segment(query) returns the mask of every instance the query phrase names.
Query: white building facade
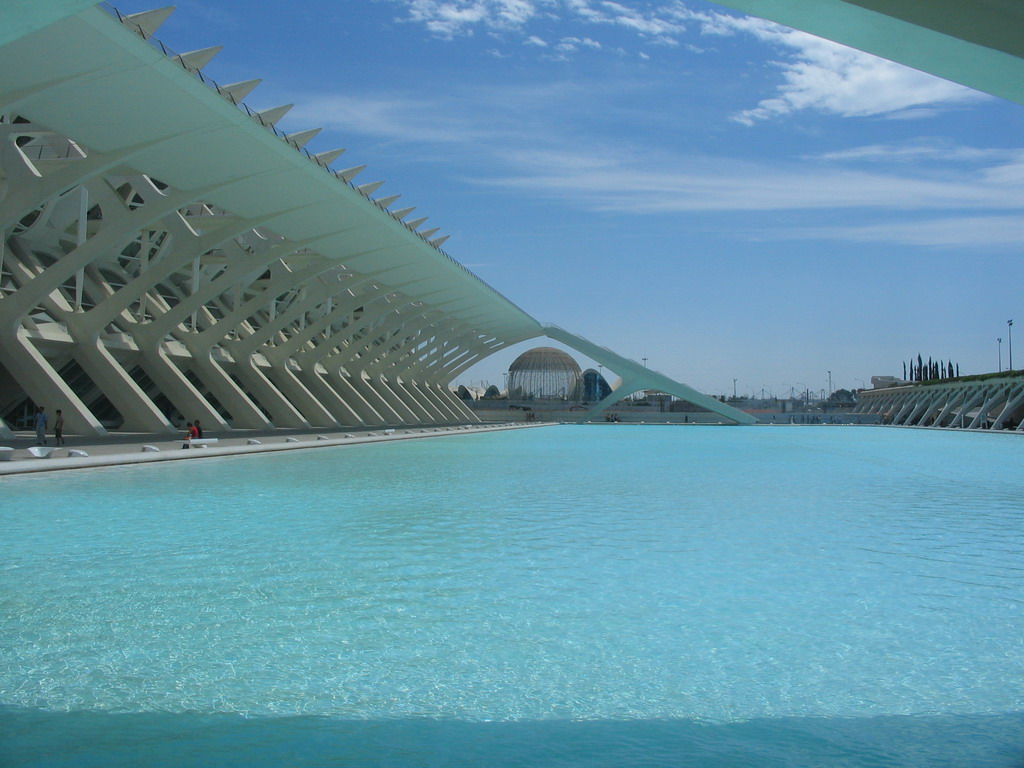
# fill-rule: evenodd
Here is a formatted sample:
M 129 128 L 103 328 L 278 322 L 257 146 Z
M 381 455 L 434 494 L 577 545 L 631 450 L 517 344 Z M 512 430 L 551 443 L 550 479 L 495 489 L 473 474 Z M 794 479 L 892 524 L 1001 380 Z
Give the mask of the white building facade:
M 304 148 L 318 129 L 285 135 L 275 127 L 291 105 L 254 113 L 242 100 L 260 81 L 216 84 L 201 72 L 219 48 L 174 54 L 153 36 L 171 9 L 127 17 L 80 0 L 15 0 L 0 7 L 0 383 L 0 409 L 11 414 L 24 402 L 62 409 L 68 433 L 103 435 L 111 428 L 148 433 L 173 432 L 182 419 L 200 419 L 208 430 L 397 425 L 477 421 L 446 385 L 462 371 L 501 348 L 551 332 L 440 250 L 445 240 L 393 196 L 374 196 L 383 182 L 356 183 L 363 166 L 335 170 L 341 150 L 312 154 Z M 736 423 L 749 423 L 749 417 L 557 328 L 559 340 L 616 361 L 618 373 L 638 388 L 651 386 L 650 377 Z

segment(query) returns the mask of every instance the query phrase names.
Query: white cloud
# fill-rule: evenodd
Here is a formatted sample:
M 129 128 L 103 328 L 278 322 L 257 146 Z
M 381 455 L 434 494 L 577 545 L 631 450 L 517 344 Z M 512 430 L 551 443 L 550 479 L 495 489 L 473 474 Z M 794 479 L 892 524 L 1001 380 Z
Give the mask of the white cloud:
M 989 168 L 985 172 L 985 177 L 988 182 L 1001 186 L 1024 186 L 1024 150 L 1017 150 L 1009 161 L 1003 164 Z
M 408 8 L 409 20 L 423 24 L 435 35 L 448 39 L 461 35 L 472 34 L 474 27 L 479 26 L 494 29 L 519 29 L 538 14 L 540 5 L 547 4 L 547 0 L 536 2 L 532 0 L 400 0 Z
M 905 245 L 933 247 L 968 247 L 973 249 L 988 246 L 1014 246 L 1024 241 L 1024 217 L 1014 216 L 943 217 L 912 221 L 900 221 L 884 223 L 867 223 L 855 226 L 837 227 L 811 227 L 800 229 L 775 229 L 762 231 L 759 236 L 768 240 L 826 240 L 871 243 L 897 243 Z
M 600 4 L 605 12 L 601 17 L 591 20 L 613 24 L 633 30 L 641 34 L 659 37 L 682 34 L 685 30 L 684 26 L 668 18 L 660 17 L 655 13 L 644 13 L 617 2 L 606 1 Z
M 391 96 L 386 98 L 328 95 L 302 100 L 292 111 L 287 120 L 297 125 L 315 122 L 327 129 L 370 136 L 380 140 L 405 141 L 430 144 L 466 144 L 485 140 L 493 133 L 484 125 L 462 119 L 454 109 L 440 110 L 429 100 L 416 97 Z
M 531 45 L 539 47 L 547 47 L 548 43 L 540 37 L 534 35 L 530 35 L 526 40 L 524 44 Z
M 646 43 L 700 52 L 693 44 L 681 45 L 689 26 L 696 23 L 705 35 L 747 35 L 775 48 L 782 56 L 774 63 L 783 78 L 774 95 L 732 116 L 733 121 L 748 125 L 811 110 L 844 117 L 884 117 L 888 119 L 919 119 L 931 116 L 938 111 L 989 97 L 964 87 L 853 49 L 760 19 L 714 12 L 694 12 L 679 0 L 669 0 L 655 8 L 623 0 L 391 0 L 407 7 L 408 19 L 425 25 L 433 34 L 446 39 L 472 34 L 476 28 L 524 34 L 527 42 L 542 47 L 542 39 L 527 29 L 533 23 L 544 21 L 611 27 L 633 32 Z M 581 34 L 563 35 L 558 50 L 565 54 L 579 49 L 575 40 L 597 40 Z
M 576 51 L 581 47 L 588 47 L 594 49 L 599 49 L 602 47 L 600 43 L 589 38 L 567 37 L 561 39 L 555 47 L 558 50 L 568 52 Z
M 682 213 L 708 211 L 750 211 L 848 209 L 892 211 L 954 211 L 967 209 L 1024 210 L 1024 184 L 997 184 L 986 172 L 938 176 L 883 173 L 779 163 L 745 163 L 728 159 L 668 157 L 633 160 L 610 153 L 587 155 L 546 152 L 517 155 L 523 173 L 477 180 L 480 184 L 528 191 L 597 211 L 636 214 Z
M 557 110 L 561 116 L 574 113 L 574 109 L 596 93 L 616 93 L 614 84 L 555 81 L 538 85 L 451 89 L 444 96 L 413 94 L 398 91 L 368 95 L 313 94 L 296 99 L 297 104 L 286 119 L 285 124 L 303 127 L 314 124 L 333 130 L 370 136 L 380 140 L 399 142 L 418 147 L 429 147 L 432 153 L 443 146 L 460 146 L 459 156 L 486 154 L 500 141 L 515 145 L 529 135 L 556 136 L 547 120 Z
M 788 53 L 789 59 L 775 63 L 784 77 L 775 97 L 763 100 L 757 106 L 733 116 L 734 120 L 747 125 L 805 110 L 811 110 L 848 117 L 882 116 L 910 118 L 934 115 L 935 108 L 978 101 L 989 97 L 967 88 L 848 47 L 760 19 L 718 14 L 704 18 L 704 31 L 709 34 L 747 33 Z
M 1020 150 L 1007 150 L 983 149 L 954 145 L 947 141 L 932 141 L 924 139 L 912 142 L 895 144 L 879 144 L 854 147 L 811 156 L 807 159 L 815 160 L 881 162 L 888 164 L 927 161 L 951 162 L 956 161 L 970 162 L 987 161 L 1012 161 L 1020 157 Z
M 462 35 L 471 35 L 476 27 L 493 30 L 522 31 L 531 23 L 541 18 L 598 25 L 613 26 L 633 31 L 641 36 L 674 42 L 674 37 L 685 33 L 685 26 L 680 22 L 687 16 L 672 6 L 650 10 L 641 10 L 625 3 L 602 0 L 592 3 L 587 0 L 392 0 L 407 8 L 408 20 L 422 24 L 438 37 L 449 39 Z
M 466 163 L 477 169 L 468 182 L 548 197 L 588 210 L 640 214 L 733 211 L 856 209 L 867 211 L 1018 211 L 1024 209 L 1024 150 L 980 149 L 934 140 L 894 144 L 863 145 L 793 160 L 750 162 L 726 158 L 698 157 L 622 143 L 611 146 L 584 141 L 572 126 L 584 124 L 594 115 L 588 110 L 597 103 L 602 111 L 633 87 L 632 83 L 554 82 L 535 87 L 472 89 L 448 93 L 444 98 L 397 94 L 366 97 L 336 96 L 302 99 L 288 119 L 304 126 L 315 120 L 324 127 L 400 143 L 433 160 Z

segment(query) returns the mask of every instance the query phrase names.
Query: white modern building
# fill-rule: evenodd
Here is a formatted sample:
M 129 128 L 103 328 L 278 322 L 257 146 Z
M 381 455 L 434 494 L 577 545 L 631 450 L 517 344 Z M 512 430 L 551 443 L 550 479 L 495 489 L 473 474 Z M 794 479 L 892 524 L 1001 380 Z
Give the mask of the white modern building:
M 623 378 L 615 401 L 639 389 L 656 388 L 696 403 L 731 423 L 751 423 L 751 417 L 561 329 L 545 327 L 440 250 L 446 239 L 394 196 L 374 197 L 382 182 L 360 184 L 356 179 L 365 166 L 335 168 L 342 150 L 312 154 L 304 148 L 318 129 L 285 135 L 275 126 L 291 105 L 254 113 L 243 101 L 259 80 L 219 85 L 202 73 L 219 48 L 175 54 L 154 36 L 172 8 L 123 17 L 111 8 L 77 0 L 6 0 L 0 8 L 0 408 L 6 414 L 29 402 L 64 411 L 67 432 L 101 436 L 110 428 L 142 432 L 172 432 L 181 419 L 200 419 L 208 430 L 448 423 L 478 420 L 447 387 L 450 380 L 481 359 L 511 344 L 546 335 L 583 352 Z
M 100 435 L 110 427 L 143 432 L 172 431 L 178 418 L 200 418 L 208 428 L 320 427 L 472 421 L 477 418 L 449 391 L 448 382 L 482 358 L 517 342 L 546 335 L 588 356 L 622 379 L 619 387 L 583 418 L 642 388 L 658 390 L 691 402 L 733 423 L 752 423 L 752 417 L 562 329 L 542 325 L 440 250 L 446 239 L 394 195 L 374 196 L 383 182 L 358 183 L 363 166 L 336 168 L 342 150 L 312 153 L 305 149 L 318 129 L 285 135 L 275 127 L 291 105 L 255 112 L 243 102 L 259 80 L 219 85 L 202 73 L 219 48 L 175 54 L 154 36 L 171 8 L 126 17 L 88 0 L 4 0 L 0 10 L 0 415 L 31 401 L 64 410 L 67 432 Z M 723 4 L 823 36 L 1024 104 L 1024 7 L 1016 0 L 728 0 Z

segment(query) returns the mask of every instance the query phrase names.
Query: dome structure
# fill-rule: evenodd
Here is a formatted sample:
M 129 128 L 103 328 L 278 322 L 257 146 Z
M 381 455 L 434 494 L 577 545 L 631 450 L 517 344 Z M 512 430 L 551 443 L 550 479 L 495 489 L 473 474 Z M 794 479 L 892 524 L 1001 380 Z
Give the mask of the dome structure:
M 509 367 L 508 390 L 510 400 L 577 400 L 582 372 L 576 361 L 568 354 L 561 350 L 550 347 L 540 347 L 529 350 L 518 357 Z

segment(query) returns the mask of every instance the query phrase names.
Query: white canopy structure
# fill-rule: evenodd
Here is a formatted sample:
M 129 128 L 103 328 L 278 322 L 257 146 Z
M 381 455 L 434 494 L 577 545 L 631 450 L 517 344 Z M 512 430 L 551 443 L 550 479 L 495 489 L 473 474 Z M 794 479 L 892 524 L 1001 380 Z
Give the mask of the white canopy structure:
M 446 239 L 406 207 L 394 209 L 399 195 L 374 196 L 383 183 L 355 184 L 364 166 L 332 170 L 343 149 L 312 154 L 305 148 L 317 129 L 285 135 L 275 127 L 291 105 L 255 112 L 241 101 L 260 81 L 218 85 L 202 73 L 220 48 L 175 54 L 153 36 L 171 8 L 128 16 L 78 0 L 12 0 L 0 6 L 0 373 L 4 409 L 26 398 L 64 412 L 67 432 L 101 435 L 111 426 L 138 432 L 173 431 L 178 418 L 199 418 L 208 429 L 439 423 L 477 420 L 446 386 L 456 375 L 496 350 L 545 333 L 543 326 L 439 249 Z M 752 417 L 711 400 L 728 422 L 749 423 Z
M 1024 104 L 1024 3 L 1018 0 L 829 0 L 720 0 L 721 4 L 838 42 L 988 93 Z

